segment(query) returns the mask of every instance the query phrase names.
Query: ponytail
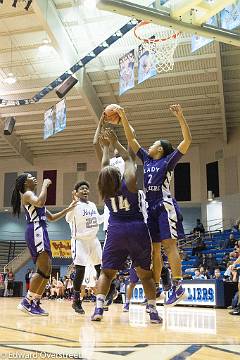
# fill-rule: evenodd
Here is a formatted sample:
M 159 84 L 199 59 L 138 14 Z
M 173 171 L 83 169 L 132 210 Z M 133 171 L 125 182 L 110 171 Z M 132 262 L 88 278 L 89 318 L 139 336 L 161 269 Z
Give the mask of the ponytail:
M 20 193 L 24 193 L 24 188 L 25 182 L 27 178 L 28 174 L 26 173 L 22 173 L 24 174 L 19 175 L 16 180 L 14 189 L 12 194 L 11 201 L 12 211 L 14 216 L 16 216 L 17 215 L 19 217 L 21 210 L 21 197 Z

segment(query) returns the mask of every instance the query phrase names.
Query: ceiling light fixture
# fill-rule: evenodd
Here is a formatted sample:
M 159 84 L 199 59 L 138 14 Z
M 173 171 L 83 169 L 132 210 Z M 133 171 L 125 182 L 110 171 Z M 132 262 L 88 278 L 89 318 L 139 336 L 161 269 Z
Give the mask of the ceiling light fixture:
M 51 45 L 49 40 L 48 39 L 44 39 L 42 44 L 40 45 L 38 49 L 41 54 L 49 54 L 53 49 L 53 47 Z
M 8 73 L 7 76 L 8 77 L 4 79 L 4 82 L 10 85 L 14 84 L 14 82 L 15 84 L 17 80 L 13 73 Z
M 10 85 L 14 84 L 14 82 L 15 84 L 17 80 L 12 71 L 12 40 L 10 37 L 11 43 L 11 60 L 10 71 L 7 75 L 7 78 L 4 79 L 4 82 Z

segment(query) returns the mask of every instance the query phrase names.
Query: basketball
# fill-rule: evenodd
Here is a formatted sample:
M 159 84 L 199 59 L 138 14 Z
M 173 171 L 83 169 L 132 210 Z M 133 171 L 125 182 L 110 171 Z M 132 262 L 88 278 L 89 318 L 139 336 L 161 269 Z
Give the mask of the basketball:
M 104 111 L 105 119 L 105 121 L 114 125 L 115 125 L 119 124 L 120 120 L 121 120 L 119 115 L 116 111 L 116 108 L 120 108 L 120 106 L 116 104 L 111 104 L 107 106 Z

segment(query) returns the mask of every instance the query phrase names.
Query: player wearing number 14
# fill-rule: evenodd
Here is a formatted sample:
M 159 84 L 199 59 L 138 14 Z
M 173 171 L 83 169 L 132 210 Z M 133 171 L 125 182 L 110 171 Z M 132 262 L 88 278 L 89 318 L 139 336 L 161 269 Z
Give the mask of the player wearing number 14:
M 99 224 L 103 222 L 103 215 L 99 215 L 96 205 L 92 202 L 88 200 L 89 190 L 89 183 L 85 181 L 81 181 L 75 185 L 75 189 L 73 192 L 73 198 L 79 200 L 75 208 L 67 214 L 66 219 L 71 229 L 71 249 L 73 261 L 76 269 L 75 276 L 73 282 L 74 294 L 73 309 L 78 313 L 83 314 L 84 312 L 81 303 L 80 294 L 80 290 L 84 277 L 86 265 L 94 265 L 98 277 L 99 275 L 102 256 L 102 252 L 101 245 L 97 237 L 97 233 L 99 229 Z

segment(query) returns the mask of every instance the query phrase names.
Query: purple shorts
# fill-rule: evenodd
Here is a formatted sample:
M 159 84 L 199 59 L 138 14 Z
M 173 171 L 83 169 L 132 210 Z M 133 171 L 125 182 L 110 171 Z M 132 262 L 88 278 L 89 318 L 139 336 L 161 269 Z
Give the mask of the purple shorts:
M 134 267 L 140 266 L 142 268 L 146 270 L 150 270 L 151 266 L 151 240 L 148 229 L 146 225 L 143 221 L 135 220 L 129 221 L 110 222 L 107 230 L 107 234 L 104 246 L 102 258 L 102 269 L 110 269 L 119 270 L 123 268 L 124 263 L 129 254 L 133 262 Z
M 129 271 L 130 279 L 130 283 L 135 284 L 139 281 L 139 278 L 137 274 L 135 269 L 131 267 Z
M 173 239 L 180 239 L 185 237 L 182 222 L 183 219 L 178 205 L 175 199 L 167 198 L 163 200 L 153 205 L 153 206 L 149 205 L 148 210 L 148 226 L 151 236 L 153 242 L 160 242 L 163 240 L 172 238 Z
M 25 234 L 25 239 L 31 255 L 34 262 L 35 264 L 39 254 L 45 251 L 49 254 L 50 257 L 52 257 L 50 243 L 46 226 L 46 222 L 35 222 L 31 223 L 28 223 L 27 226 Z

